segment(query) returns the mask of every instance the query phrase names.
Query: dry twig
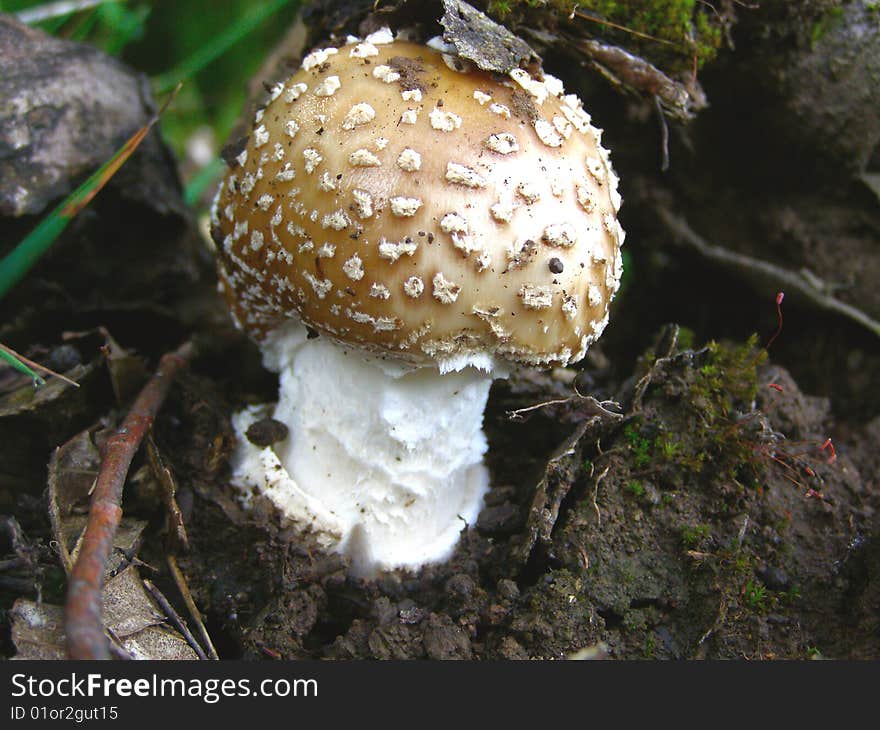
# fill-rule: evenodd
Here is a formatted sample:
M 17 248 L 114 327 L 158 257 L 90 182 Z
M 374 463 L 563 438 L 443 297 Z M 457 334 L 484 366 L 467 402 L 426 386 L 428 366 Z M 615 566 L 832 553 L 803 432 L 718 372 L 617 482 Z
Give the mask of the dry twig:
M 705 95 L 697 83 L 686 84 L 672 79 L 646 60 L 615 46 L 601 43 L 595 40 L 582 40 L 577 45 L 592 61 L 597 70 L 614 85 L 639 91 L 654 98 L 666 114 L 673 118 L 683 122 L 694 118 L 696 114 L 707 106 Z
M 77 560 L 69 577 L 65 616 L 65 630 L 69 657 L 73 659 L 110 659 L 110 651 L 103 627 L 101 594 L 105 563 L 112 549 L 113 539 L 122 515 L 120 504 L 124 485 L 130 464 L 167 394 L 173 379 L 194 355 L 194 346 L 189 341 L 175 351 L 162 357 L 157 371 L 138 396 L 120 428 L 107 442 L 101 467 L 93 494 L 88 521 Z
M 526 527 L 522 536 L 523 543 L 514 550 L 517 560 L 524 564 L 528 559 L 537 542 L 549 543 L 551 534 L 559 514 L 560 507 L 572 484 L 571 474 L 565 474 L 573 469 L 578 444 L 586 432 L 598 422 L 598 416 L 580 422 L 574 431 L 556 450 L 548 461 L 543 476 L 536 487 L 534 497 L 527 516 Z
M 166 465 L 153 438 L 150 434 L 147 438 L 147 450 L 149 463 L 154 477 L 158 482 L 161 488 L 163 501 L 166 508 L 166 519 L 169 549 L 175 553 L 181 550 L 188 550 L 189 544 L 183 516 L 176 500 L 177 488 L 172 472 Z
M 166 615 L 178 629 L 201 660 L 207 660 L 207 657 L 186 624 L 162 593 L 151 581 L 145 579 L 143 582 L 145 587 Z
M 166 559 L 174 580 L 183 598 L 189 612 L 196 626 L 204 644 L 210 659 L 218 660 L 219 656 L 212 642 L 200 612 L 197 607 L 189 589 L 185 578 L 177 563 L 176 558 L 172 555 L 168 555 Z
M 592 505 L 595 511 L 597 519 L 597 529 L 601 528 L 601 513 L 597 501 L 600 482 L 607 476 L 611 466 L 606 466 L 604 470 L 596 477 L 592 497 Z

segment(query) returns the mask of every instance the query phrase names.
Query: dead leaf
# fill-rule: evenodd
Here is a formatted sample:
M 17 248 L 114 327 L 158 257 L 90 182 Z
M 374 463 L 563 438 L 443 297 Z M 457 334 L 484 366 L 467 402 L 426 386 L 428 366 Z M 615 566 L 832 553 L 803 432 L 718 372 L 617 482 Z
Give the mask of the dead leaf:
M 69 573 L 75 561 L 79 542 L 87 523 L 90 494 L 100 467 L 101 457 L 95 442 L 101 435 L 88 429 L 79 433 L 55 451 L 50 460 L 48 478 L 49 493 L 48 508 L 53 534 L 65 571 Z M 147 525 L 146 521 L 123 516 L 114 538 L 114 549 L 105 568 L 105 579 L 116 574 L 129 564 L 139 548 Z
M 108 581 L 103 590 L 103 619 L 105 627 L 118 639 L 123 639 L 139 632 L 151 626 L 159 625 L 165 621 L 165 617 L 155 605 L 147 593 L 136 567 L 130 566 Z
M 137 569 L 131 566 L 107 582 L 102 593 L 104 625 L 121 652 L 135 659 L 164 660 L 195 660 L 199 657 L 179 633 L 165 624 L 166 619 L 146 591 Z M 64 631 L 64 613 L 62 607 L 19 598 L 11 609 L 12 639 L 17 651 L 15 659 L 26 660 L 66 659 L 66 641 Z

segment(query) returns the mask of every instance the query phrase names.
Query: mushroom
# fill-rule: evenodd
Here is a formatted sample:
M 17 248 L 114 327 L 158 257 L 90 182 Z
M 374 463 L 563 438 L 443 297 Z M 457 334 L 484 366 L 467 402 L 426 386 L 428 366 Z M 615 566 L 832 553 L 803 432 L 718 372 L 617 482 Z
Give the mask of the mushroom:
M 577 96 L 565 94 L 560 80 L 516 69 L 506 76 L 480 71 L 439 42 L 424 45 L 398 40 L 386 29 L 363 39 L 312 51 L 289 81 L 271 88 L 269 103 L 257 113 L 252 132 L 229 156 L 230 169 L 218 192 L 211 217 L 221 286 L 236 322 L 261 344 L 266 366 L 280 374 L 280 395 L 271 417 L 287 426 L 286 438 L 270 446 L 252 444 L 243 436 L 251 424 L 267 414 L 266 407 L 250 407 L 233 418 L 239 437 L 232 476 L 247 501 L 255 494 L 267 496 L 290 522 L 313 533 L 324 549 L 346 553 L 356 574 L 367 577 L 385 569 L 417 567 L 449 558 L 465 525 L 474 525 L 489 485 L 482 420 L 491 382 L 516 364 L 549 367 L 577 362 L 604 329 L 621 273 L 622 230 L 616 217 L 621 202 L 608 153 Z

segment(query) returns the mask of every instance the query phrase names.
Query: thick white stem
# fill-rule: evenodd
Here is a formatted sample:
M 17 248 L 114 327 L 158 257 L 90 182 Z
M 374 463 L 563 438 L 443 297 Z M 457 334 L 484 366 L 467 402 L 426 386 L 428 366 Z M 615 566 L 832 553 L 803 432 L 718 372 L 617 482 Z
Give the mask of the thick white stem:
M 241 413 L 234 419 L 241 441 L 235 461 L 234 481 L 247 489 L 264 492 L 290 520 L 314 531 L 326 547 L 349 555 L 355 573 L 368 576 L 384 569 L 419 566 L 449 558 L 464 526 L 475 523 L 488 487 L 488 473 L 482 462 L 487 446 L 481 423 L 493 375 L 469 367 L 442 376 L 436 368 L 402 368 L 322 338 L 297 343 L 280 363 L 280 399 L 272 417 L 288 425 L 289 438 L 263 450 L 249 443 L 242 434 L 256 417 L 254 410 Z

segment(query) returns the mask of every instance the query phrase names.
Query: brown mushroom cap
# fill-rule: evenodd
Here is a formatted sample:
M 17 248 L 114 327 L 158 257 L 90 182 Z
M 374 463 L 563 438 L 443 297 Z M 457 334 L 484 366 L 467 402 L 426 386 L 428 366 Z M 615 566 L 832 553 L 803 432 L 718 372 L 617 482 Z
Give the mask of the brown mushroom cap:
M 528 364 L 565 364 L 580 359 L 607 322 L 608 307 L 620 281 L 623 234 L 615 216 L 621 202 L 607 153 L 576 96 L 564 95 L 561 83 L 551 76 L 539 81 L 521 69 L 504 78 L 467 67 L 466 62 L 419 44 L 375 39 L 312 52 L 288 82 L 273 89 L 271 101 L 257 115 L 252 133 L 234 160 L 216 199 L 211 228 L 218 248 L 221 281 L 238 322 L 259 339 L 291 316 L 341 341 L 418 360 L 465 356 L 481 352 Z

